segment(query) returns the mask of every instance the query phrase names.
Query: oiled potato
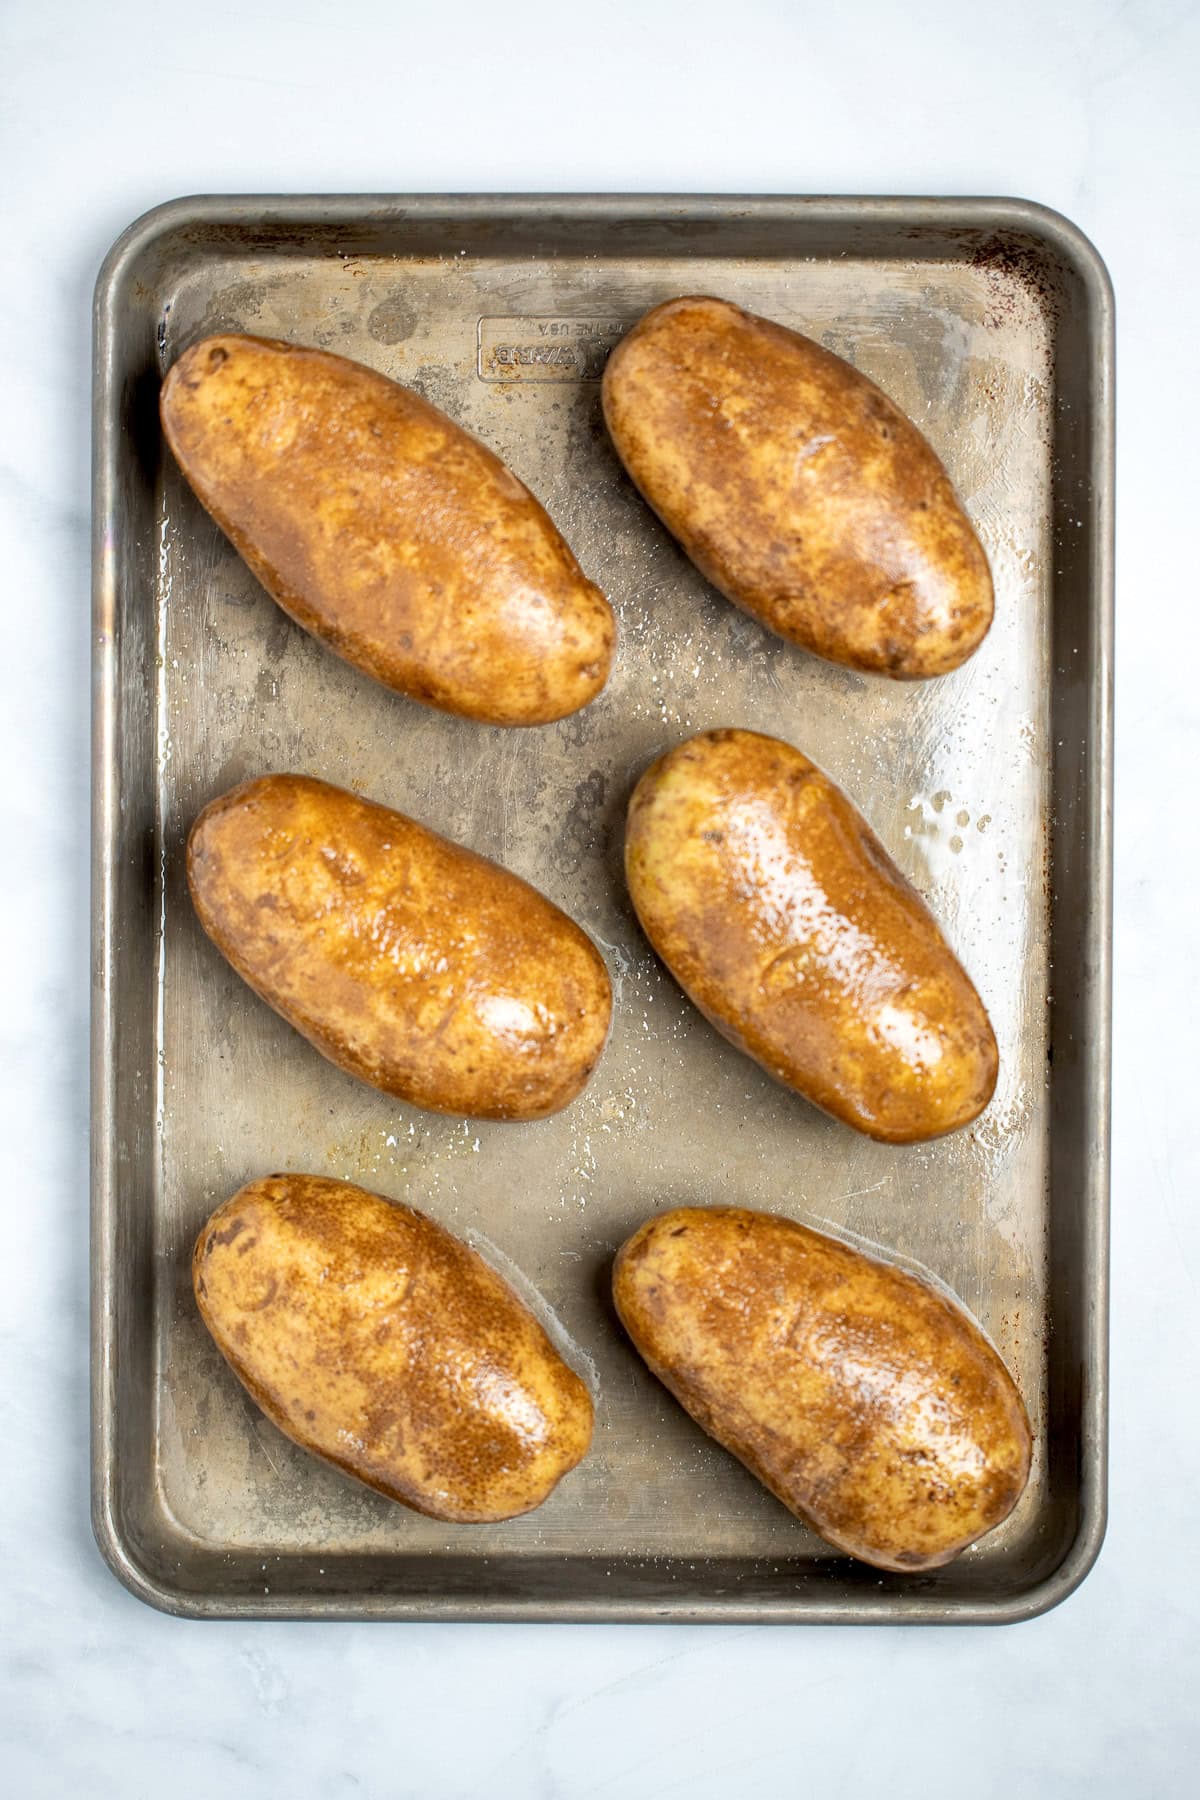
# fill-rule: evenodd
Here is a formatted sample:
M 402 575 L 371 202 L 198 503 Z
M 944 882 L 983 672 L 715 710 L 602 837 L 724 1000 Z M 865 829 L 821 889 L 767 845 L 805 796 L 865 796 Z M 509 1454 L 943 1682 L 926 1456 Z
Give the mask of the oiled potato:
M 994 1093 L 998 1063 L 995 1038 L 982 1003 L 928 910 L 845 795 L 799 751 L 773 738 L 740 729 L 702 733 L 664 756 L 641 777 L 629 805 L 625 859 L 629 892 L 649 941 L 690 997 L 718 1030 L 776 1077 L 834 1116 L 881 1141 L 904 1143 L 938 1136 L 975 1118 Z
M 614 617 L 601 591 L 588 580 L 540 504 L 493 453 L 421 397 L 364 366 L 318 350 L 245 336 L 221 335 L 198 342 L 173 365 L 162 388 L 161 418 L 169 444 L 192 488 L 274 599 L 296 620 L 340 655 L 393 689 L 440 709 L 501 725 L 536 725 L 562 717 L 592 701 L 607 679 L 615 642 Z
M 611 1018 L 611 987 L 603 959 L 582 929 L 520 878 L 395 812 L 312 778 L 272 774 L 237 787 L 204 808 L 189 836 L 187 867 L 193 901 L 203 927 L 248 984 L 331 1061 L 370 1084 L 428 1110 L 493 1119 L 529 1120 L 560 1110 L 580 1091 L 602 1052 Z
M 785 1505 L 835 1546 L 885 1570 L 919 1570 L 942 1565 L 1009 1515 L 1030 1473 L 1031 1437 L 1023 1401 L 998 1355 L 960 1304 L 913 1275 L 782 1217 L 734 1208 L 681 1209 L 652 1218 L 623 1245 L 615 1262 L 614 1297 L 620 1318 L 649 1367 L 705 1430 L 746 1465 Z
M 603 407 L 613 442 L 635 484 L 703 573 L 726 596 L 787 640 L 834 662 L 899 678 L 932 677 L 955 669 L 978 647 L 992 623 L 993 589 L 986 557 L 939 460 L 920 432 L 876 386 L 841 359 L 799 334 L 717 299 L 683 297 L 650 310 L 610 355 L 603 379 Z
M 506 1519 L 539 1506 L 588 1449 L 594 1413 L 586 1386 L 557 1353 L 538 1320 L 476 1252 L 421 1213 L 348 1184 L 309 1175 L 276 1175 L 247 1185 L 213 1214 L 198 1237 L 193 1260 L 194 1290 L 203 1322 L 250 1395 L 276 1426 L 299 1445 L 418 1512 L 457 1523 Z

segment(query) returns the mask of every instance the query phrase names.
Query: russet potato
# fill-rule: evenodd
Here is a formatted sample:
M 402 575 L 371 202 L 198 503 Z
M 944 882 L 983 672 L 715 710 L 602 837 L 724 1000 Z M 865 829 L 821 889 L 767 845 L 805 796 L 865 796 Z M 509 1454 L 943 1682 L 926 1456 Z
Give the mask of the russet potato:
M 957 668 L 981 644 L 993 617 L 993 588 L 986 556 L 940 461 L 918 429 L 875 384 L 811 339 L 718 299 L 688 296 L 657 306 L 640 320 L 610 355 L 603 378 L 603 406 L 613 443 L 638 489 L 710 582 L 774 632 L 821 657 L 861 670 L 901 678 L 933 677 Z
M 666 754 L 640 778 L 629 804 L 624 857 L 629 890 L 643 930 L 675 978 L 715 1027 L 780 1080 L 832 1115 L 874 1138 L 900 1144 L 935 1137 L 974 1120 L 992 1096 L 999 1068 L 996 1041 L 984 1007 L 929 911 L 846 796 L 803 753 L 778 740 L 742 729 L 703 732 Z
M 193 1259 L 193 1286 L 202 1319 L 233 1371 L 268 1418 L 298 1445 L 417 1512 L 456 1523 L 508 1519 L 538 1506 L 589 1449 L 593 1404 L 583 1381 L 568 1367 L 531 1311 L 476 1252 L 419 1211 L 338 1181 L 296 1173 L 251 1182 L 215 1212 L 200 1233 Z
M 210 803 L 195 822 L 188 842 L 187 875 L 199 921 L 227 959 L 256 992 L 337 1066 L 388 1093 L 432 1111 L 491 1119 L 528 1120 L 556 1112 L 579 1093 L 603 1050 L 611 1015 L 611 987 L 604 961 L 584 931 L 522 879 L 396 812 L 313 778 L 278 773 L 245 783 Z
M 681 1208 L 654 1216 L 621 1247 L 612 1283 L 617 1312 L 642 1358 L 703 1429 L 741 1460 L 785 1505 L 833 1545 L 883 1570 L 914 1571 L 941 1566 L 1008 1517 L 1026 1485 L 1031 1461 L 1031 1430 L 1019 1393 L 996 1351 L 964 1309 L 947 1294 L 906 1271 L 780 1216 L 734 1208 Z
M 605 685 L 615 646 L 615 617 L 538 502 L 490 450 L 417 394 L 364 366 L 321 350 L 227 333 L 199 341 L 175 362 L 162 387 L 160 410 L 167 441 L 193 490 L 279 606 L 330 648 L 392 689 L 442 710 L 505 726 L 535 725 L 558 719 L 589 703 Z

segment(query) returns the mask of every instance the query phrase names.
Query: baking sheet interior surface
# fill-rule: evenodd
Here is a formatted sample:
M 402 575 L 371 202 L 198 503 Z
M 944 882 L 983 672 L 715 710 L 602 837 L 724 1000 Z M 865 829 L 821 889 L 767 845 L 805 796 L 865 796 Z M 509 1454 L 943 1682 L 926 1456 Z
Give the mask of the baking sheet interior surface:
M 200 334 L 233 329 L 313 344 L 359 359 L 413 387 L 493 447 L 537 494 L 618 613 L 621 643 L 608 690 L 583 713 L 542 729 L 503 731 L 440 715 L 383 690 L 317 645 L 268 598 L 159 452 L 153 669 L 157 746 L 157 1182 L 153 1258 L 156 1501 L 180 1543 L 262 1558 L 264 1592 L 284 1575 L 275 1557 L 310 1556 L 331 1591 L 347 1552 L 378 1557 L 379 1585 L 402 1591 L 413 1558 L 480 1559 L 519 1588 L 521 1558 L 589 1558 L 597 1570 L 643 1558 L 685 1584 L 701 1559 L 730 1559 L 789 1594 L 848 1568 L 693 1424 L 642 1366 L 614 1322 L 607 1286 L 614 1248 L 649 1213 L 670 1205 L 727 1203 L 771 1209 L 912 1261 L 950 1285 L 988 1330 L 1021 1385 L 1038 1445 L 1029 1489 L 1010 1521 L 938 1578 L 947 1593 L 1032 1557 L 1046 1521 L 1049 569 L 1052 324 L 1034 284 L 987 263 L 819 259 L 310 256 L 208 256 L 183 264 L 162 301 L 158 372 Z M 584 1096 L 556 1118 L 524 1126 L 455 1121 L 411 1109 L 337 1072 L 247 991 L 200 931 L 187 897 L 183 854 L 189 822 L 214 794 L 266 770 L 301 770 L 362 791 L 500 861 L 537 885 L 588 930 L 605 954 L 616 991 L 612 1040 Z M 621 880 L 622 825 L 631 784 L 655 755 L 699 729 L 744 725 L 795 742 L 842 784 L 933 908 L 991 1011 L 1002 1055 L 997 1097 L 975 1126 L 926 1147 L 878 1145 L 825 1118 L 724 1043 L 691 1007 L 642 940 Z M 996 575 L 997 622 L 981 650 L 955 675 L 915 686 L 861 676 L 818 661 L 772 636 L 709 589 L 631 488 L 605 435 L 597 376 L 607 349 L 649 305 L 689 291 L 715 293 L 814 336 L 877 381 L 929 436 L 974 519 Z M 451 1528 L 394 1506 L 298 1451 L 257 1413 L 204 1333 L 190 1294 L 190 1249 L 203 1218 L 243 1182 L 274 1170 L 314 1170 L 412 1202 L 536 1285 L 600 1386 L 593 1453 L 538 1512 L 507 1524 Z

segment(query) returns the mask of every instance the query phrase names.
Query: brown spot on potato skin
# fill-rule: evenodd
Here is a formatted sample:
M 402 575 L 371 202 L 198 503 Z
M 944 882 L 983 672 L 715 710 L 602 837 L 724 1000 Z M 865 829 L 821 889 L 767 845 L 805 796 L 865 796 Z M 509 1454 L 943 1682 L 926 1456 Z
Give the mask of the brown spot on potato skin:
M 533 1314 L 478 1254 L 419 1212 L 344 1183 L 307 1175 L 276 1175 L 250 1184 L 211 1217 L 196 1242 L 194 1276 L 203 1262 L 206 1281 L 194 1283 L 201 1317 L 231 1368 L 267 1417 L 298 1445 L 417 1512 L 456 1523 L 508 1519 L 538 1506 L 588 1451 L 594 1412 L 585 1384 L 563 1362 Z M 254 1225 L 258 1244 L 250 1263 L 236 1262 L 220 1238 L 223 1219 L 234 1206 Z
M 615 621 L 605 597 L 586 577 L 542 507 L 490 450 L 419 396 L 364 366 L 324 352 L 273 340 L 228 334 L 201 340 L 177 360 L 162 386 L 160 409 L 165 436 L 189 484 L 269 593 L 286 612 L 327 646 L 389 687 L 439 709 L 501 725 L 535 725 L 558 719 L 586 705 L 605 685 L 615 647 Z
M 611 988 L 604 960 L 581 928 L 520 878 L 395 812 L 310 777 L 271 775 L 243 784 L 206 806 L 190 831 L 187 858 L 188 881 L 200 923 L 242 978 L 326 1057 L 357 1078 L 428 1110 L 497 1120 L 527 1120 L 553 1114 L 580 1093 L 603 1049 L 611 1016 Z
M 228 1244 L 245 1229 L 245 1220 L 235 1217 L 229 1222 L 221 1236 L 217 1241 L 223 1244 Z
M 744 730 L 718 730 L 699 735 L 666 754 L 642 776 L 629 802 L 625 848 L 626 877 L 634 908 L 650 942 L 690 998 L 720 1032 L 774 1076 L 844 1123 L 882 1141 L 904 1144 L 940 1136 L 976 1118 L 994 1093 L 999 1064 L 995 1037 L 980 998 L 927 908 L 845 795 L 802 753 L 779 740 Z
M 996 1352 L 962 1306 L 917 1277 L 785 1218 L 733 1208 L 682 1208 L 653 1217 L 620 1248 L 612 1287 L 618 1314 L 643 1359 L 687 1411 L 794 1513 L 837 1547 L 879 1568 L 910 1571 L 940 1567 L 1009 1515 L 1028 1481 L 1032 1445 L 1028 1418 L 1016 1387 Z
M 878 388 L 841 359 L 799 334 L 717 299 L 693 296 L 668 302 L 648 312 L 611 354 L 603 378 L 603 409 L 618 455 L 645 498 L 714 587 L 779 635 L 822 657 L 856 669 L 905 679 L 934 677 L 958 667 L 980 645 L 992 622 L 993 588 L 986 557 L 939 460 L 920 432 Z

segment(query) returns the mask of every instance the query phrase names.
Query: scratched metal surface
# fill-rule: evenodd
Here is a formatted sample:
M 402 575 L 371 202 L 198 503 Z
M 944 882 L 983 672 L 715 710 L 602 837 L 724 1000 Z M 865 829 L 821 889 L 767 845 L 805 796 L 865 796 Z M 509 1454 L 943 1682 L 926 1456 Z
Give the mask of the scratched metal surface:
M 178 213 L 107 278 L 127 310 L 118 332 L 126 379 L 104 402 L 128 418 L 104 449 L 116 474 L 102 563 L 111 632 L 101 651 L 100 873 L 111 883 L 98 1127 L 106 1162 L 98 1329 L 126 1366 L 100 1375 L 99 1531 L 113 1563 L 148 1598 L 183 1611 L 568 1616 L 899 1618 L 1015 1616 L 1042 1603 L 1081 1539 L 1083 1402 L 1052 1361 L 1099 1297 L 1100 1264 L 1052 1233 L 1056 1135 L 1103 1159 L 1103 1119 L 1052 1087 L 1053 818 L 1062 794 L 1063 683 L 1099 679 L 1087 600 L 1064 638 L 1060 539 L 1103 531 L 1103 497 L 1091 486 L 1070 526 L 1062 507 L 1062 364 L 1069 285 L 1041 253 L 1016 254 L 940 214 L 941 238 L 890 231 L 806 251 L 802 230 L 737 238 L 604 219 L 599 249 L 579 223 L 496 233 L 485 211 L 413 240 L 403 214 L 351 229 L 331 203 L 287 230 Z M 156 438 L 152 404 L 157 378 L 190 341 L 212 329 L 242 330 L 335 349 L 411 385 L 491 445 L 540 497 L 617 612 L 621 644 L 607 691 L 580 715 L 544 729 L 506 732 L 439 715 L 387 692 L 317 646 L 273 604 L 190 494 Z M 649 1212 L 680 1201 L 761 1206 L 863 1240 L 935 1273 L 975 1312 L 1015 1373 L 1034 1422 L 1036 1449 L 1029 1490 L 1007 1525 L 935 1576 L 884 1578 L 831 1553 L 692 1423 L 641 1366 L 616 1326 L 606 1294 L 614 1247 Z M 616 991 L 613 1037 L 585 1095 L 557 1118 L 523 1126 L 451 1121 L 408 1108 L 335 1071 L 245 988 L 201 933 L 187 899 L 183 852 L 188 825 L 205 802 L 245 776 L 297 769 L 364 791 L 515 869 L 580 921 L 604 951 Z M 844 786 L 932 906 L 990 1008 L 1002 1055 L 997 1097 L 977 1125 L 929 1147 L 878 1146 L 823 1117 L 732 1050 L 695 1013 L 640 937 L 620 876 L 622 821 L 630 785 L 655 754 L 700 728 L 736 723 L 794 741 Z M 816 337 L 875 379 L 930 437 L 974 518 L 996 574 L 997 623 L 980 652 L 956 675 L 917 687 L 855 676 L 779 642 L 710 590 L 634 493 L 604 435 L 597 378 L 607 348 L 649 305 L 686 291 L 716 293 Z M 189 1249 L 206 1214 L 246 1180 L 276 1169 L 316 1170 L 412 1201 L 534 1284 L 599 1386 L 593 1452 L 539 1511 L 509 1524 L 453 1528 L 405 1511 L 304 1455 L 259 1415 L 206 1338 L 190 1296 Z M 1104 886 L 1093 841 L 1073 881 Z

